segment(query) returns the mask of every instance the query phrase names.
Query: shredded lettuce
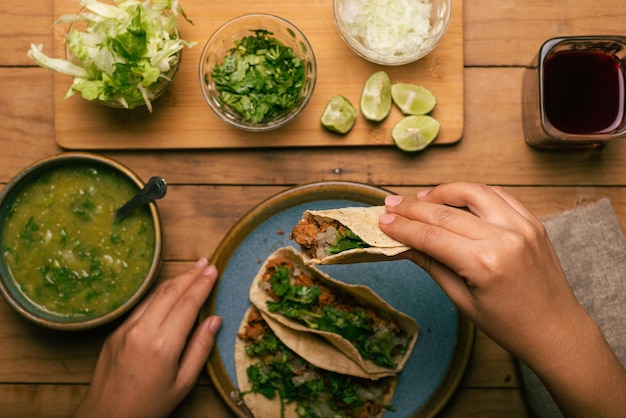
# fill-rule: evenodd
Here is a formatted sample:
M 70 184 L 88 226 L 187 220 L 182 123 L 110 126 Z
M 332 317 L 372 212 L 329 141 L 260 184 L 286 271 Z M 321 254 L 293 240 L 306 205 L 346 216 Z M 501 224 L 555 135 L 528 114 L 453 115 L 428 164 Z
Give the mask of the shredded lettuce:
M 40 66 L 75 77 L 64 99 L 79 93 L 85 100 L 117 103 L 129 109 L 144 105 L 152 112 L 152 101 L 164 81 L 170 80 L 170 74 L 178 63 L 180 51 L 185 47 L 192 48 L 196 43 L 182 40 L 176 31 L 178 14 L 188 20 L 177 0 L 155 0 L 149 1 L 127 0 L 115 0 L 116 5 L 94 0 L 79 0 L 81 9 L 78 13 L 64 15 L 55 21 L 55 25 L 85 22 L 86 26 L 83 32 L 73 27 L 66 37 L 66 44 L 72 59 L 52 58 L 43 53 L 43 45 L 32 44 L 27 55 Z

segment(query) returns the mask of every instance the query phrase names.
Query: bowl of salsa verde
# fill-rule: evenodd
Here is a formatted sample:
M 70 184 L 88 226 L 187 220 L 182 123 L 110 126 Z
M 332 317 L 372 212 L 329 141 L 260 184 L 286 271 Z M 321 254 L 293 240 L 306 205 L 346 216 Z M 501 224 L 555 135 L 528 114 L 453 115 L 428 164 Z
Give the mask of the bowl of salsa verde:
M 114 212 L 139 191 L 145 185 L 136 174 L 122 164 L 105 157 L 88 153 L 70 152 L 43 159 L 27 167 L 15 176 L 0 193 L 0 290 L 6 301 L 24 317 L 44 327 L 62 330 L 82 330 L 96 327 L 112 321 L 127 312 L 146 294 L 158 275 L 162 254 L 162 229 L 158 209 L 154 202 L 138 209 L 118 221 Z

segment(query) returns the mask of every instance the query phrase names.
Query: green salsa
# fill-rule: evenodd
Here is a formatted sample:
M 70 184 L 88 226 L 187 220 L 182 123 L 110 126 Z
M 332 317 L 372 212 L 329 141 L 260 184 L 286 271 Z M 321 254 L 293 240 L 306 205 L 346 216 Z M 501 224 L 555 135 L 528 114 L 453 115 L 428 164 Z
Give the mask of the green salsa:
M 24 297 L 51 315 L 80 319 L 98 317 L 123 304 L 143 282 L 152 264 L 155 248 L 155 229 L 149 209 L 138 210 L 120 221 L 116 221 L 114 212 L 138 191 L 138 187 L 122 174 L 104 167 L 73 166 L 53 169 L 41 175 L 20 191 L 5 215 L 1 249 L 9 274 Z

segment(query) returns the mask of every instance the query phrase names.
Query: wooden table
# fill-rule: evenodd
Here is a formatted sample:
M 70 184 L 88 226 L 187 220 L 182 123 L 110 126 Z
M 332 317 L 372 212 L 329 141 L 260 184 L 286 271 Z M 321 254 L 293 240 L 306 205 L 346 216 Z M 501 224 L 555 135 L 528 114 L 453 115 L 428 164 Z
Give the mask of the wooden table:
M 626 175 L 626 142 L 616 142 L 598 151 L 557 154 L 537 151 L 524 144 L 521 123 L 521 74 L 543 41 L 553 36 L 581 34 L 619 34 L 626 19 L 626 2 L 572 0 L 501 2 L 478 0 L 464 3 L 464 134 L 459 144 L 432 147 L 416 155 L 404 154 L 392 147 L 292 148 L 253 150 L 108 151 L 102 152 L 133 168 L 145 180 L 155 173 L 165 176 L 170 184 L 169 197 L 159 203 L 165 226 L 166 244 L 163 277 L 175 275 L 200 256 L 210 256 L 225 233 L 247 211 L 266 198 L 293 185 L 322 180 L 344 180 L 371 183 L 409 196 L 424 187 L 454 180 L 463 180 L 505 185 L 539 217 L 562 211 L 579 203 L 609 197 L 622 224 L 626 226 Z M 55 143 L 55 109 L 52 72 L 35 67 L 25 54 L 31 42 L 53 44 L 53 3 L 34 0 L 10 0 L 0 17 L 0 187 L 28 163 L 63 151 Z M 85 392 L 103 339 L 110 328 L 82 334 L 59 334 L 27 323 L 3 301 L 0 307 L 0 415 L 10 417 L 68 417 Z M 478 333 L 475 349 L 461 386 L 441 415 L 445 417 L 531 417 L 523 395 L 520 378 L 512 357 L 483 334 Z M 202 416 L 229 417 L 205 372 L 195 388 L 174 415 L 182 417 Z

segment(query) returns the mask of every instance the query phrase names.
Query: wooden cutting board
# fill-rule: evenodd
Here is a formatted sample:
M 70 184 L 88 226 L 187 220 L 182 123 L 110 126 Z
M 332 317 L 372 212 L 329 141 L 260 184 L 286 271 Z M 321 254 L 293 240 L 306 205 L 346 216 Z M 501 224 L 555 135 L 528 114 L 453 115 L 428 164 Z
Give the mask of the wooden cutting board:
M 358 107 L 362 86 L 369 75 L 381 69 L 387 70 L 393 82 L 415 83 L 425 86 L 437 96 L 438 104 L 432 115 L 442 123 L 436 144 L 451 144 L 460 140 L 463 133 L 463 1 L 452 1 L 452 18 L 446 34 L 436 49 L 424 58 L 414 63 L 396 67 L 382 67 L 358 57 L 341 39 L 333 19 L 332 0 L 315 0 L 303 3 L 280 0 L 246 0 L 210 1 L 180 0 L 193 25 L 181 19 L 179 25 L 183 39 L 199 42 L 196 46 L 184 51 L 178 74 L 167 92 L 155 101 L 153 114 L 142 108 L 131 111 L 110 109 L 75 96 L 61 101 L 72 82 L 69 76 L 55 73 L 54 83 L 55 107 L 55 133 L 57 144 L 66 149 L 184 149 L 291 147 L 394 145 L 390 135 L 393 125 L 403 116 L 395 106 L 386 121 L 376 124 L 367 122 L 359 115 L 353 130 L 344 136 L 333 134 L 321 127 L 319 118 L 328 100 L 334 95 L 342 94 Z M 271 132 L 255 133 L 241 131 L 220 120 L 207 105 L 201 93 L 198 71 L 199 59 L 204 44 L 215 30 L 228 20 L 246 13 L 269 13 L 283 17 L 297 26 L 309 40 L 316 56 L 318 77 L 313 97 L 299 117 L 289 125 Z M 77 0 L 54 0 L 55 18 L 67 13 L 75 13 L 79 8 Z M 54 57 L 63 57 L 66 25 L 54 26 Z M 50 52 L 49 46 L 43 50 Z

